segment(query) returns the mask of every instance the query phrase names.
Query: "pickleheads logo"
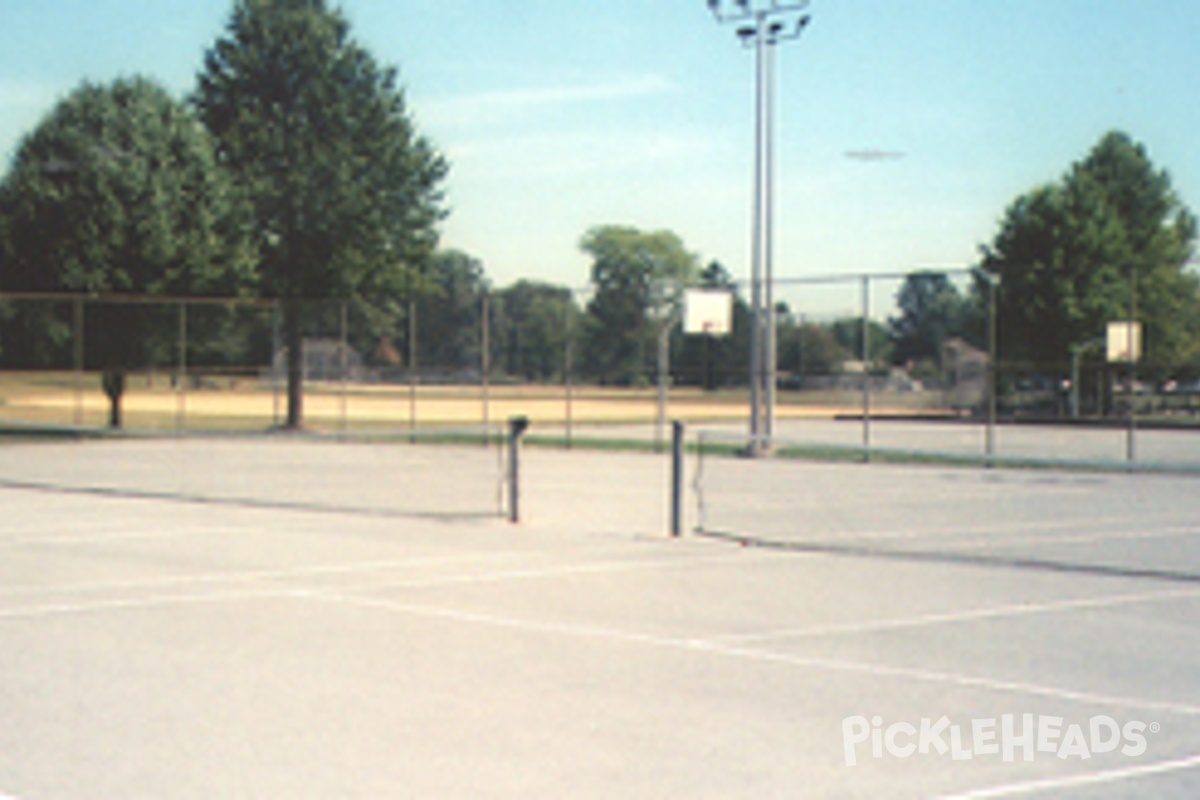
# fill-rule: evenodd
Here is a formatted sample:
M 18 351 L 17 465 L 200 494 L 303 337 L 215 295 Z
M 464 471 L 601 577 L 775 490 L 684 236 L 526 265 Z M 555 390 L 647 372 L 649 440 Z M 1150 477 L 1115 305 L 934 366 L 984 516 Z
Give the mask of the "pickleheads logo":
M 1127 757 L 1142 756 L 1147 750 L 1147 733 L 1157 734 L 1161 726 L 1133 720 L 1122 725 L 1110 716 L 1093 716 L 1084 724 L 1065 724 L 1064 717 L 1028 714 L 975 719 L 964 725 L 952 722 L 946 715 L 938 719 L 924 718 L 917 723 L 897 722 L 885 726 L 882 717 L 849 716 L 841 722 L 846 766 L 856 766 L 862 749 L 876 759 L 934 755 L 960 761 L 978 758 L 997 758 L 1010 763 L 1016 760 L 1033 761 L 1037 754 L 1051 755 L 1064 760 L 1074 758 L 1086 760 L 1097 754 L 1118 752 Z

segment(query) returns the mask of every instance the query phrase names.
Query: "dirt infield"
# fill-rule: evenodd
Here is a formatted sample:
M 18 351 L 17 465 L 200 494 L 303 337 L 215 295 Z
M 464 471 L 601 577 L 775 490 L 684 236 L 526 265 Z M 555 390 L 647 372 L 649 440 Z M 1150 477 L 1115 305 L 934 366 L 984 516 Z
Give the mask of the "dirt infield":
M 305 417 L 313 426 L 342 425 L 353 427 L 402 427 L 412 425 L 469 425 L 492 423 L 519 415 L 543 425 L 652 423 L 658 417 L 658 395 L 654 389 L 537 387 L 436 386 L 432 387 L 313 385 L 306 388 Z M 193 428 L 242 430 L 268 427 L 279 422 L 287 406 L 282 392 L 247 381 L 220 387 L 175 391 L 165 381 L 133 381 L 122 402 L 126 426 L 135 429 Z M 98 381 L 81 382 L 78 389 L 65 382 L 9 380 L 0 385 L 0 416 L 9 420 L 42 424 L 104 425 L 109 401 L 98 389 Z M 723 421 L 746 418 L 749 409 L 744 391 L 710 392 L 690 389 L 672 389 L 668 396 L 668 417 L 692 422 Z M 859 410 L 859 397 L 848 393 L 798 397 L 782 395 L 776 412 L 780 418 L 831 418 L 837 414 Z

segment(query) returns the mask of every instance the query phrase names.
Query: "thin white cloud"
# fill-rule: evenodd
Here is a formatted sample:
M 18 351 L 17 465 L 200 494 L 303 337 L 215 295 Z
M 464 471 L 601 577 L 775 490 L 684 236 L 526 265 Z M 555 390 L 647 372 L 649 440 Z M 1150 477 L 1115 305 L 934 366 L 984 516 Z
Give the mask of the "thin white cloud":
M 467 122 L 493 121 L 498 117 L 511 117 L 536 112 L 543 109 L 593 102 L 614 102 L 662 95 L 675 91 L 676 86 L 665 78 L 655 75 L 642 75 L 601 83 L 515 88 L 430 100 L 421 104 L 420 113 L 422 119 L 433 124 L 457 124 Z
M 649 165 L 663 166 L 670 163 L 692 163 L 710 153 L 714 145 L 706 135 L 681 131 L 660 130 L 644 132 L 597 133 L 591 132 L 548 133 L 461 142 L 448 148 L 449 159 L 460 170 L 476 176 L 527 182 L 531 179 L 565 179 L 593 175 L 633 174 Z

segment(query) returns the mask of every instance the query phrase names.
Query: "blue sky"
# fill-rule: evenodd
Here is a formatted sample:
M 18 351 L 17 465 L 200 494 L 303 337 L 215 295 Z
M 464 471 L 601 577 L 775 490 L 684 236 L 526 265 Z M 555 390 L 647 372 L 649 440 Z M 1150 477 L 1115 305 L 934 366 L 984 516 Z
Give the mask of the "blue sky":
M 909 0 L 812 0 L 810 29 L 779 51 L 777 275 L 798 276 L 968 265 L 993 234 L 1005 206 L 1020 193 L 1058 177 L 1109 129 L 1124 129 L 1146 145 L 1188 206 L 1200 210 L 1200 6 L 1193 0 Z M 588 227 L 613 223 L 676 231 L 704 260 L 719 259 L 738 277 L 748 273 L 752 148 L 752 54 L 738 47 L 733 29 L 715 24 L 702 0 L 343 0 L 356 36 L 384 63 L 398 66 L 417 125 L 447 155 L 452 165 L 443 242 L 480 258 L 497 286 L 525 277 L 583 286 L 589 266 L 577 243 Z M 152 76 L 181 96 L 191 89 L 206 48 L 222 33 L 233 0 L 0 0 L 0 153 L 8 160 L 22 135 L 78 82 L 136 74 Z M 845 155 L 862 149 L 904 153 L 900 159 L 865 162 Z

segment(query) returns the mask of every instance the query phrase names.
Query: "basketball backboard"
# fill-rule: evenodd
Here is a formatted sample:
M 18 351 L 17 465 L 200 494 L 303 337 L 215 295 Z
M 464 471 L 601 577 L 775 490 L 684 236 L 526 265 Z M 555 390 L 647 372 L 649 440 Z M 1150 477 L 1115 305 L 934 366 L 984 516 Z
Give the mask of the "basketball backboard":
M 1139 361 L 1142 353 L 1142 327 L 1140 322 L 1109 322 L 1107 328 L 1106 346 L 1108 363 L 1127 363 Z
M 727 290 L 690 289 L 685 292 L 684 334 L 695 335 L 728 336 L 732 330 L 733 294 Z

